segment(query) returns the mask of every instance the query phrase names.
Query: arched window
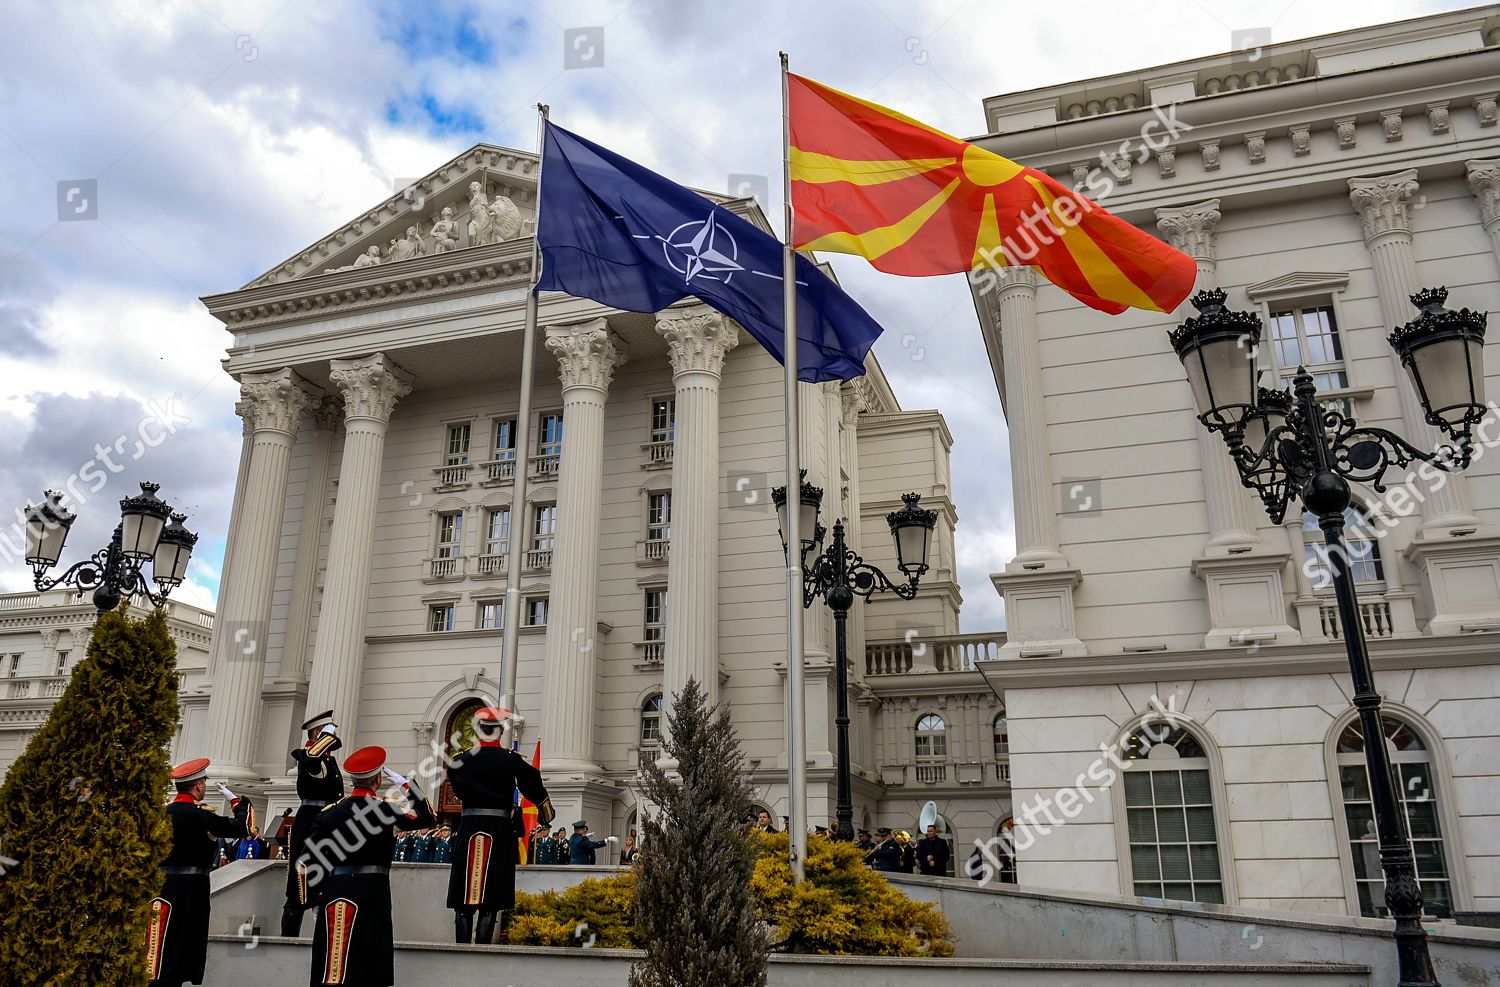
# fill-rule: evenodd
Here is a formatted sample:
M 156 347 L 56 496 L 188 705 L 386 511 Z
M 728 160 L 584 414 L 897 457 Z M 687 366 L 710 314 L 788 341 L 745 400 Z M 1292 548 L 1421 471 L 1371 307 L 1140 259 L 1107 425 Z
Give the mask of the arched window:
M 1123 756 L 1131 762 L 1122 779 L 1130 856 L 1129 865 L 1134 895 L 1177 900 L 1225 903 L 1208 757 L 1198 739 L 1184 729 L 1157 722 L 1143 725 L 1127 738 Z
M 1437 918 L 1449 918 L 1453 907 L 1451 879 L 1439 817 L 1439 802 L 1431 752 L 1412 728 L 1392 715 L 1381 716 L 1388 753 L 1399 785 L 1397 795 L 1403 808 L 1414 855 L 1425 915 Z M 1340 733 L 1335 753 L 1354 878 L 1361 914 L 1367 917 L 1389 918 L 1384 899 L 1384 886 L 1361 725 L 1357 718 Z
M 1345 509 L 1345 524 L 1344 535 L 1350 571 L 1359 592 L 1376 593 L 1385 590 L 1384 566 L 1378 542 L 1371 536 L 1375 529 L 1369 517 L 1353 506 Z M 1305 511 L 1302 520 L 1305 569 L 1316 591 L 1332 593 L 1332 572 L 1327 555 L 1327 549 L 1317 516 Z
M 642 749 L 653 748 L 659 748 L 661 739 L 661 721 L 662 695 L 658 693 L 648 696 L 641 706 L 640 725 L 640 741 Z
M 946 740 L 946 726 L 944 720 L 938 714 L 925 714 L 917 720 L 915 740 L 915 754 L 917 758 L 945 758 L 947 753 Z

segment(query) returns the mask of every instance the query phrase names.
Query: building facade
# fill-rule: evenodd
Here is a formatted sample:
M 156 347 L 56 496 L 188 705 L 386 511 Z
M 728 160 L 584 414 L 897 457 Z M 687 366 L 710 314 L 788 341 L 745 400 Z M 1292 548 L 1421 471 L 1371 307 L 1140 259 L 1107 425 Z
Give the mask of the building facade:
M 306 712 L 334 707 L 348 742 L 386 746 L 395 765 L 415 765 L 501 692 L 501 628 L 510 524 L 525 526 L 517 697 L 524 754 L 540 742 L 543 772 L 561 818 L 587 817 L 597 830 L 620 832 L 636 819 L 635 771 L 659 749 L 663 700 L 692 676 L 731 707 L 761 806 L 786 813 L 785 568 L 769 489 L 783 482 L 782 368 L 749 336 L 718 313 L 691 301 L 654 314 L 627 313 L 550 292 L 541 297 L 530 441 L 518 450 L 515 432 L 538 161 L 532 155 L 480 144 L 241 289 L 203 300 L 233 336 L 225 369 L 241 384 L 244 443 L 214 637 L 208 754 L 235 785 L 264 795 L 269 815 L 294 802 L 287 756 Z M 872 562 L 895 571 L 886 517 L 912 489 L 939 515 L 931 568 L 915 601 L 876 600 L 850 620 L 856 823 L 912 827 L 930 792 L 950 791 L 983 807 L 989 829 L 1005 795 L 988 732 L 999 702 L 972 670 L 961 690 L 944 692 L 940 661 L 969 660 L 986 642 L 959 636 L 949 432 L 938 412 L 903 410 L 872 355 L 865 376 L 847 385 L 802 385 L 801 453 L 810 479 L 824 488 L 823 519 L 849 518 L 852 544 Z M 831 615 L 818 603 L 805 615 L 811 821 L 832 818 L 835 737 Z M 933 744 L 928 719 L 922 765 L 914 765 L 918 720 L 943 711 L 973 738 Z M 764 229 L 767 222 L 752 200 L 720 200 Z M 525 503 L 514 502 L 515 477 L 528 476 Z
M 0 778 L 9 770 L 63 693 L 75 668 L 85 658 L 96 615 L 90 595 L 63 588 L 43 592 L 0 594 Z M 168 630 L 177 645 L 177 667 L 179 678 L 179 719 L 172 745 L 173 756 L 200 749 L 205 735 L 208 706 L 208 656 L 214 624 L 214 614 L 173 599 L 167 605 Z M 149 611 L 133 605 L 130 616 L 142 619 Z
M 1002 657 L 983 671 L 1008 704 L 1015 807 L 1036 823 L 1017 845 L 1021 884 L 1356 915 L 1384 911 L 1362 744 L 1350 703 L 1350 676 L 1317 529 L 1296 512 L 1276 527 L 1237 478 L 1220 439 L 1203 430 L 1166 332 L 1193 310 L 1102 316 L 1025 272 L 974 287 L 975 302 L 1010 425 L 1019 554 L 992 578 L 1006 602 L 1008 637 Z M 986 99 L 986 147 L 1066 181 L 1197 259 L 1199 288 L 1222 287 L 1232 308 L 1255 312 L 1266 328 L 1257 354 L 1267 385 L 1286 386 L 1300 364 L 1315 375 L 1323 397 L 1429 448 L 1434 435 L 1385 336 L 1417 313 L 1407 298 L 1421 286 L 1447 285 L 1452 308 L 1500 310 L 1500 37 L 1495 9 L 1463 11 Z M 1427 909 L 1433 917 L 1500 906 L 1500 458 L 1484 455 L 1467 473 L 1436 483 L 1393 475 L 1389 494 L 1359 486 L 1350 521 L 1365 519 L 1353 570 Z M 1131 766 L 1103 787 L 1094 768 L 1112 753 Z M 1178 714 L 1168 729 L 1152 723 L 1158 704 Z M 1490 393 L 1500 367 L 1490 346 Z

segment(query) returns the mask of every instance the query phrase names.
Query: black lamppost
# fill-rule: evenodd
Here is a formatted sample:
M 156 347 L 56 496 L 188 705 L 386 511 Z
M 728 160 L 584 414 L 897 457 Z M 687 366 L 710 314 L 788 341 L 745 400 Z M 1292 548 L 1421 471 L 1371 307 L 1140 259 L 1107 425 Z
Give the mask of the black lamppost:
M 916 595 L 920 577 L 928 571 L 932 534 L 938 513 L 920 507 L 918 493 L 903 494 L 904 507 L 886 515 L 895 546 L 898 567 L 907 580 L 896 584 L 879 569 L 867 563 L 846 544 L 843 520 L 834 522 L 832 544 L 825 550 L 820 550 L 826 531 L 818 520 L 823 490 L 806 481 L 802 470 L 801 499 L 800 552 L 804 574 L 804 608 L 809 608 L 816 597 L 823 596 L 835 619 L 836 718 L 837 750 L 837 791 L 835 839 L 846 841 L 854 840 L 852 794 L 850 770 L 846 620 L 856 595 L 867 598 L 878 592 L 891 592 L 908 601 Z M 776 487 L 771 494 L 778 512 L 783 547 L 786 552 L 786 487 Z
M 181 584 L 198 536 L 183 526 L 186 516 L 175 512 L 155 495 L 160 485 L 143 481 L 140 494 L 120 501 L 122 518 L 108 546 L 51 579 L 45 573 L 57 564 L 75 515 L 61 504 L 61 494 L 48 490 L 41 505 L 26 507 L 26 561 L 33 569 L 36 589 L 43 592 L 68 583 L 82 591 L 93 590 L 93 601 L 100 615 L 117 608 L 122 598 L 145 597 L 158 607 L 165 603 L 171 591 Z M 158 591 L 153 592 L 143 570 L 149 560 Z
M 1333 405 L 1319 405 L 1312 376 L 1299 367 L 1291 393 L 1258 387 L 1255 357 L 1261 331 L 1260 319 L 1250 313 L 1226 310 L 1223 290 L 1200 291 L 1191 301 L 1200 312 L 1169 334 L 1186 371 L 1202 424 L 1225 439 L 1244 485 L 1259 494 L 1272 521 L 1280 524 L 1294 495 L 1317 518 L 1324 535 L 1362 731 L 1385 884 L 1385 904 L 1395 923 L 1400 987 L 1434 987 L 1437 983 L 1421 921 L 1422 899 L 1404 817 L 1398 802 L 1380 714 L 1381 697 L 1375 688 L 1344 538 L 1344 513 L 1351 501 L 1349 481 L 1366 482 L 1383 492 L 1386 471 L 1422 461 L 1448 473 L 1465 469 L 1473 459 L 1471 431 L 1486 415 L 1483 381 L 1484 312 L 1446 310 L 1447 288 L 1422 289 L 1410 298 L 1421 314 L 1388 336 L 1420 398 L 1427 424 L 1442 430 L 1453 442 L 1427 452 L 1386 429 L 1364 427 Z

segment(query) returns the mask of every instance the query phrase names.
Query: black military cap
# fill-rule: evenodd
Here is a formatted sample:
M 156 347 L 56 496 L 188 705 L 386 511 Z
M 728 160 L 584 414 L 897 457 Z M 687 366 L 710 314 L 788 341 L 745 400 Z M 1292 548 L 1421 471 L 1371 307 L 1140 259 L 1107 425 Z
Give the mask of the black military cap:
M 877 831 L 877 835 L 883 836 L 887 836 L 891 835 L 892 831 L 889 827 L 880 827 Z

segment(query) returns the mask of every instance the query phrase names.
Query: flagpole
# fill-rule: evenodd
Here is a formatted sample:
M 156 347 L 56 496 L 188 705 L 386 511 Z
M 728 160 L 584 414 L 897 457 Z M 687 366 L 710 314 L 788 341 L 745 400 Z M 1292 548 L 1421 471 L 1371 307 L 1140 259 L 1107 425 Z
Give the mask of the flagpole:
M 784 239 L 783 252 L 785 448 L 786 452 L 787 676 L 789 839 L 790 866 L 796 881 L 804 879 L 807 850 L 807 772 L 806 761 L 805 672 L 803 640 L 803 579 L 800 522 L 801 493 L 799 453 L 799 423 L 796 254 L 792 245 L 793 227 L 792 182 L 789 161 L 790 135 L 788 53 L 779 52 L 783 125 L 783 154 Z
M 520 586 L 522 553 L 524 545 L 524 516 L 528 483 L 533 368 L 535 359 L 535 341 L 538 319 L 538 299 L 536 285 L 540 278 L 541 256 L 534 227 L 531 251 L 531 286 L 526 297 L 522 347 L 522 360 L 518 408 L 514 431 L 515 459 L 512 497 L 509 519 L 501 662 L 502 706 L 513 711 L 516 727 L 511 731 L 515 741 L 519 743 L 519 729 L 526 721 L 519 714 L 516 695 L 518 672 L 519 626 L 521 619 L 521 599 Z M 545 151 L 545 128 L 550 108 L 545 104 L 537 103 L 538 123 L 537 222 L 540 218 L 542 169 L 541 160 Z

